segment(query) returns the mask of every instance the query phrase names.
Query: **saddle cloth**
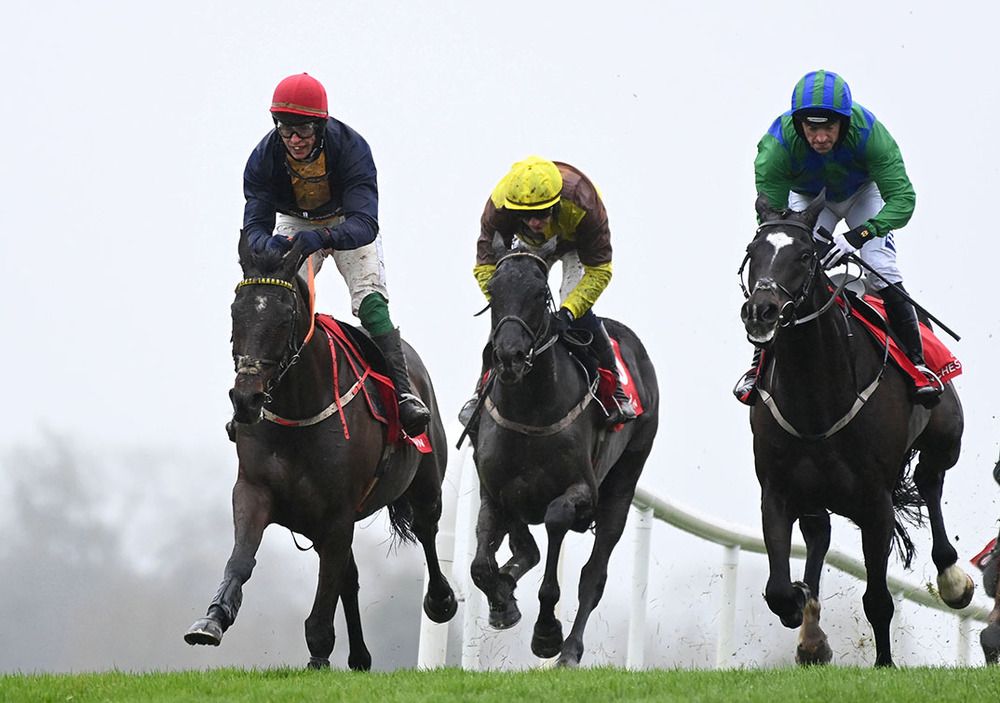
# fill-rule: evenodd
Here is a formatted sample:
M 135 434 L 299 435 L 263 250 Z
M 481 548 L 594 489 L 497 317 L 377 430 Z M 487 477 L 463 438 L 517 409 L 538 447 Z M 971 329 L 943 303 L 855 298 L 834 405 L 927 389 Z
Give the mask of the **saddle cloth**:
M 942 382 L 946 382 L 962 373 L 962 364 L 937 337 L 932 330 L 921 322 L 919 325 L 923 346 L 924 357 L 928 368 L 938 375 Z M 855 298 L 850 309 L 852 314 L 880 344 L 884 344 L 886 339 L 884 304 L 880 298 L 866 295 L 862 299 Z M 922 373 L 918 371 L 895 340 L 889 335 L 889 353 L 896 365 L 910 376 L 917 387 L 930 385 Z M 881 319 L 881 325 L 866 316 L 862 305 L 868 305 Z
M 611 338 L 612 345 L 615 355 L 617 367 L 614 371 L 598 367 L 598 373 L 600 377 L 597 392 L 599 400 L 606 409 L 616 407 L 614 397 L 616 374 L 624 392 L 630 399 L 636 411 L 636 417 L 642 415 L 644 411 L 638 391 L 631 375 L 630 371 L 622 356 L 617 339 Z M 610 430 L 618 431 L 622 428 L 623 424 L 617 424 Z
M 430 453 L 432 449 L 430 440 L 426 432 L 416 437 L 408 437 L 401 429 L 394 385 L 389 376 L 374 369 L 370 360 L 384 367 L 384 362 L 375 346 L 366 335 L 359 330 L 328 315 L 317 313 L 315 317 L 316 323 L 328 336 L 333 372 L 334 395 L 337 397 L 339 385 L 337 357 L 338 353 L 344 355 L 355 381 L 362 380 L 360 395 L 364 398 L 373 418 L 387 426 L 387 436 L 393 438 L 392 443 L 406 442 L 412 445 L 421 453 Z M 349 432 L 343 412 L 338 412 L 346 436 L 349 440 Z M 360 352 L 359 347 L 368 347 L 367 355 Z

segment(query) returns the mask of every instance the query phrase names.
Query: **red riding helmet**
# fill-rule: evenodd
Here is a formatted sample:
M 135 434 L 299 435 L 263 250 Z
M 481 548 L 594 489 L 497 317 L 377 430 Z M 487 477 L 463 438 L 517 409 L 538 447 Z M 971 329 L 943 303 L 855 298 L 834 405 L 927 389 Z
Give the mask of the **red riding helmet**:
M 306 73 L 301 73 L 283 79 L 275 89 L 270 110 L 271 113 L 289 113 L 319 119 L 324 119 L 328 117 L 328 107 L 326 91 L 320 82 Z

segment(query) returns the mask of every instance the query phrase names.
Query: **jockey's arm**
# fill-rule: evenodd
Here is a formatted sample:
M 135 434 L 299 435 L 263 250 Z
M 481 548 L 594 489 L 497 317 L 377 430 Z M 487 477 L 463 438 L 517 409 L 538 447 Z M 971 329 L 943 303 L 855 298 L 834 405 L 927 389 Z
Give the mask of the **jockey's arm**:
M 908 177 L 898 145 L 882 124 L 876 120 L 866 146 L 866 155 L 869 172 L 885 203 L 880 211 L 866 223 L 876 236 L 885 236 L 889 231 L 900 229 L 908 223 L 915 209 L 916 198 L 914 189 Z

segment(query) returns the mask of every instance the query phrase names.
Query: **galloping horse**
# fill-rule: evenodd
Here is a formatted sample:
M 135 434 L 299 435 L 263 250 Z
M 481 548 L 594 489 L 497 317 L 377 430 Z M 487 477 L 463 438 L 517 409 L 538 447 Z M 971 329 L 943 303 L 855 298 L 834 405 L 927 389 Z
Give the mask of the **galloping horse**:
M 940 506 L 945 472 L 958 461 L 964 420 L 955 386 L 947 384 L 939 405 L 930 410 L 914 403 L 908 379 L 893 366 L 886 366 L 886 351 L 867 339 L 867 333 L 840 307 L 837 293 L 822 270 L 812 231 L 825 202 L 821 195 L 803 213 L 773 211 L 762 196 L 756 203 L 761 224 L 747 251 L 744 266 L 749 265 L 747 299 L 740 310 L 749 342 L 765 350 L 768 363 L 758 382 L 758 398 L 750 413 L 756 471 L 762 492 L 761 511 L 770 572 L 764 595 L 769 607 L 787 628 L 799 627 L 806 603 L 818 597 L 821 570 L 830 542 L 829 511 L 845 516 L 860 527 L 867 582 L 863 600 L 865 614 L 875 632 L 876 666 L 892 666 L 889 625 L 895 608 L 887 584 L 887 562 L 895 534 L 908 566 L 914 550 L 902 520 L 925 504 L 934 542 L 931 555 L 938 572 L 938 589 L 943 601 L 955 609 L 967 606 L 973 595 L 973 580 L 956 565 L 957 553 L 948 539 Z M 808 549 L 803 583 L 789 580 L 789 559 L 792 525 L 797 519 Z M 826 637 L 818 627 L 818 603 L 808 608 L 816 616 L 810 627 L 812 642 L 798 648 L 802 663 L 816 663 L 830 659 Z M 917 500 L 905 470 L 914 452 L 920 452 L 912 480 L 920 496 Z
M 233 492 L 235 542 L 222 582 L 205 618 L 196 621 L 184 636 L 187 643 L 217 645 L 236 618 L 242 599 L 242 585 L 250 578 L 264 529 L 273 522 L 308 537 L 321 560 L 314 606 L 304 625 L 311 668 L 327 668 L 334 645 L 334 615 L 338 599 L 344 604 L 350 647 L 348 665 L 355 670 L 370 670 L 371 659 L 362 634 L 358 602 L 358 571 L 352 548 L 354 523 L 388 505 L 392 529 L 402 541 L 421 541 L 430 578 L 423 609 L 434 622 L 446 622 L 456 613 L 457 601 L 438 564 L 435 541 L 441 509 L 441 489 L 446 463 L 446 440 L 430 379 L 416 352 L 404 344 L 412 382 L 433 413 L 428 431 L 432 451 L 423 454 L 409 442 L 397 442 L 366 406 L 362 381 L 345 352 L 332 357 L 333 339 L 313 321 L 309 287 L 297 273 L 304 258 L 297 242 L 283 258 L 251 252 L 245 235 L 240 238 L 239 254 L 244 276 L 232 305 L 233 353 L 238 375 L 230 395 L 233 404 L 239 469 Z
M 605 429 L 606 417 L 579 362 L 550 331 L 551 296 L 548 284 L 547 245 L 538 253 L 508 252 L 497 242 L 499 262 L 489 285 L 492 313 L 493 373 L 498 381 L 490 387 L 474 441 L 474 457 L 481 483 L 481 503 L 477 528 L 477 551 L 471 567 L 473 580 L 489 601 L 491 627 L 506 630 L 522 618 L 513 594 L 519 577 L 538 563 L 541 556 L 527 525 L 545 523 L 548 539 L 544 577 L 539 592 L 540 609 L 531 644 L 532 651 L 542 659 L 559 655 L 558 665 L 577 666 L 583 653 L 583 631 L 604 590 L 609 556 L 621 536 L 639 475 L 649 454 L 657 428 L 659 395 L 654 369 L 639 339 L 625 325 L 606 319 L 609 334 L 617 340 L 645 410 L 637 420 L 612 433 Z M 594 525 L 593 551 L 580 576 L 579 607 L 570 635 L 564 640 L 554 609 L 561 595 L 556 572 L 560 550 L 568 529 L 582 532 Z M 498 568 L 496 553 L 505 535 L 509 535 L 511 559 Z

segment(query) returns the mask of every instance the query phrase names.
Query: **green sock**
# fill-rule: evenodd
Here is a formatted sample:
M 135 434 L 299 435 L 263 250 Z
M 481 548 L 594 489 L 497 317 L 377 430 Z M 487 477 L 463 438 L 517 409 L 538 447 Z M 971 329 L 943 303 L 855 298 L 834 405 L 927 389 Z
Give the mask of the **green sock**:
M 358 316 L 363 327 L 373 336 L 379 336 L 390 332 L 395 328 L 390 318 L 386 298 L 379 293 L 371 293 L 364 298 L 359 307 Z

